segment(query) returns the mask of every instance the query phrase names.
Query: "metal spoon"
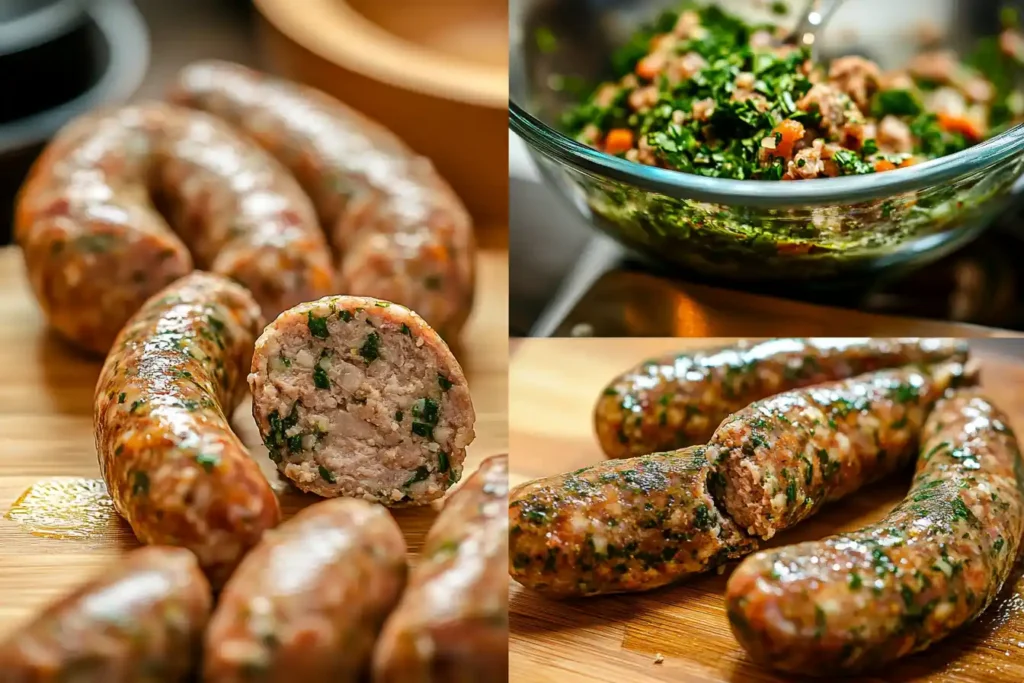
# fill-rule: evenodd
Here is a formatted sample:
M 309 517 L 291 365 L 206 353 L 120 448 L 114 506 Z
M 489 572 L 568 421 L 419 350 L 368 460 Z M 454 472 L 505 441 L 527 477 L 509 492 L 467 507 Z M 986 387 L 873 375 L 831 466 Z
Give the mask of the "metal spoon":
M 843 2 L 843 0 L 811 0 L 796 27 L 782 42 L 791 45 L 805 45 L 812 48 L 812 58 L 814 55 L 816 38 Z

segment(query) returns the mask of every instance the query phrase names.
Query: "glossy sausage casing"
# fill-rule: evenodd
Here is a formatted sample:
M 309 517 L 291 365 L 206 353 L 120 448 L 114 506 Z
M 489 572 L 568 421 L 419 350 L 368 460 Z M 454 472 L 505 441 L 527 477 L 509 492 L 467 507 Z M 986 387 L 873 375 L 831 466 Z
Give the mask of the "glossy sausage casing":
M 994 599 L 1010 573 L 1024 530 L 1024 465 L 1017 442 L 1004 414 L 975 390 L 964 390 L 940 402 L 927 420 L 912 487 L 903 502 L 881 521 L 859 530 L 816 541 L 760 552 L 741 563 L 727 583 L 726 602 L 733 633 L 756 661 L 785 671 L 813 675 L 846 674 L 877 666 L 925 648 L 979 615 Z
M 122 326 L 150 296 L 197 266 L 235 279 L 248 287 L 269 317 L 292 305 L 331 293 L 334 275 L 329 251 L 309 199 L 285 169 L 253 142 L 210 115 L 162 103 L 145 103 L 88 115 L 67 125 L 41 155 L 19 195 L 14 232 L 25 257 L 30 283 L 51 325 L 65 337 L 91 352 L 106 353 Z
M 495 456 L 484 461 L 476 473 L 450 497 L 428 533 L 418 565 L 412 572 L 402 600 L 388 620 L 375 650 L 373 680 L 378 683 L 498 683 L 508 680 L 508 588 L 507 565 L 508 521 L 506 513 L 508 498 L 508 456 Z
M 199 661 L 202 634 L 209 616 L 212 600 L 209 585 L 191 552 L 177 548 L 152 547 L 135 550 L 118 558 L 99 576 L 51 606 L 0 645 L 0 682 L 11 683 L 168 683 L 187 681 Z
M 340 498 L 311 505 L 273 531 L 246 557 L 223 591 L 206 636 L 204 680 L 210 683 L 279 683 L 331 681 L 338 683 L 358 682 L 369 667 L 374 644 L 385 619 L 399 599 L 406 577 L 406 546 L 400 530 L 385 508 L 362 500 Z
M 716 466 L 711 482 L 712 493 L 729 515 L 747 533 L 766 539 L 816 513 L 825 503 L 839 499 L 905 466 L 915 454 L 924 421 L 935 402 L 950 388 L 975 382 L 975 372 L 958 363 L 946 363 L 933 366 L 878 371 L 842 381 L 786 392 L 752 404 L 723 421 L 708 443 L 708 457 Z
M 255 339 L 262 323 L 259 307 L 245 289 L 219 276 L 197 271 L 178 281 L 146 302 L 122 330 L 101 372 L 95 393 L 94 430 L 101 471 L 117 511 L 127 520 L 142 543 L 185 547 L 195 552 L 214 585 L 220 585 L 241 558 L 280 517 L 278 503 L 270 485 L 229 425 L 229 416 L 245 392 L 245 378 Z
M 774 394 L 819 383 L 843 379 L 877 369 L 947 360 L 966 361 L 968 348 L 963 341 L 947 339 L 778 339 L 759 342 L 745 342 L 721 348 L 666 356 L 647 361 L 618 377 L 605 389 L 595 408 L 595 428 L 603 450 L 611 458 L 631 457 L 705 443 L 723 419 L 751 403 Z
M 446 338 L 457 334 L 467 317 L 474 297 L 475 251 L 471 221 L 463 205 L 428 160 L 413 153 L 394 134 L 318 90 L 276 79 L 238 65 L 221 62 L 200 62 L 182 71 L 170 95 L 173 102 L 214 113 L 251 137 L 289 168 L 313 201 L 338 257 L 339 291 L 346 294 L 370 296 L 399 303 L 415 311 Z
M 570 473 L 523 484 L 511 492 L 509 508 L 509 570 L 512 578 L 530 588 L 555 598 L 650 590 L 705 572 L 755 550 L 757 544 L 720 511 L 708 490 L 708 480 L 713 470 L 703 447 L 692 447 L 681 451 L 606 462 Z

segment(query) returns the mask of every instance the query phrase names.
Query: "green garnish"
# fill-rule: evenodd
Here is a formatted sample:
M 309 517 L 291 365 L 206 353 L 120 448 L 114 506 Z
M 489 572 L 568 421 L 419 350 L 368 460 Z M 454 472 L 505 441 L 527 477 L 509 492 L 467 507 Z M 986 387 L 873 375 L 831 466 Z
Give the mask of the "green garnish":
M 310 333 L 315 337 L 322 339 L 327 339 L 329 335 L 327 324 L 327 318 L 314 316 L 311 310 L 307 314 L 307 322 Z
M 207 473 L 211 473 L 216 466 L 220 463 L 221 459 L 219 455 L 207 453 L 201 453 L 196 456 L 196 462 L 204 468 Z
M 371 363 L 380 357 L 380 337 L 378 333 L 374 332 L 368 335 L 358 353 L 369 363 Z
M 327 482 L 332 484 L 336 483 L 336 479 L 334 474 L 322 465 L 318 465 L 318 471 L 320 476 Z
M 438 374 L 438 381 L 439 385 L 443 391 L 448 391 L 454 384 L 446 377 L 444 375 Z
M 314 366 L 313 375 L 314 385 L 319 389 L 328 390 L 332 387 L 328 376 L 325 370 L 318 364 Z

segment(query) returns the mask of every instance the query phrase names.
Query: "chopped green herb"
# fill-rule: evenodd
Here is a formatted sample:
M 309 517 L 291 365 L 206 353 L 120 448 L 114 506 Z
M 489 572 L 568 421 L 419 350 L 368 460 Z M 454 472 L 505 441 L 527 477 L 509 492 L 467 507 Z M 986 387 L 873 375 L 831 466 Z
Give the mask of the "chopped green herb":
M 329 335 L 327 324 L 327 318 L 319 317 L 313 315 L 312 311 L 308 311 L 307 316 L 307 322 L 310 333 L 315 337 L 322 339 L 327 339 Z
M 447 391 L 451 389 L 454 384 L 446 377 L 444 375 L 438 374 L 438 381 L 439 385 L 443 391 Z
M 406 487 L 419 482 L 424 481 L 429 478 L 430 472 L 426 466 L 419 466 L 413 473 L 409 480 L 406 481 L 404 485 Z
M 342 310 L 339 314 L 340 319 L 345 322 L 349 322 L 354 318 L 351 312 L 347 310 Z
M 442 473 L 447 472 L 450 466 L 448 454 L 443 451 L 438 451 L 438 472 Z
M 196 456 L 196 462 L 204 468 L 207 473 L 211 473 L 216 466 L 220 463 L 221 459 L 219 454 L 201 453 Z
M 328 390 L 332 387 L 328 376 L 325 370 L 318 364 L 314 366 L 313 375 L 314 385 L 319 389 Z
M 147 473 L 136 470 L 132 472 L 133 477 L 132 490 L 132 495 L 135 496 L 144 495 L 148 494 L 150 486 L 150 480 Z
M 125 401 L 126 397 L 126 393 L 121 391 L 118 395 L 118 403 L 122 405 Z
M 378 333 L 374 332 L 368 335 L 358 353 L 369 363 L 371 363 L 380 357 L 380 337 Z
M 318 470 L 320 477 L 329 483 L 333 484 L 336 483 L 336 479 L 334 473 L 333 473 L 322 465 L 318 465 Z

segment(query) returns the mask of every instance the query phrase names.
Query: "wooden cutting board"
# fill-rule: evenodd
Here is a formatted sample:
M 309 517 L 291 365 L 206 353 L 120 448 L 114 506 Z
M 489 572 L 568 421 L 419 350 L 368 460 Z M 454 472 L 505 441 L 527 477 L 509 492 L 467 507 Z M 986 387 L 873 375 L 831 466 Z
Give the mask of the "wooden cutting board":
M 659 681 L 706 683 L 760 683 L 792 681 L 793 677 L 777 676 L 751 662 L 730 632 L 722 602 L 728 571 L 650 593 L 556 602 L 544 599 L 513 582 L 510 595 L 510 675 L 516 683 L 644 683 Z M 614 376 L 649 357 L 686 348 L 723 344 L 731 340 L 641 339 L 543 339 L 517 342 L 510 364 L 510 465 L 512 486 L 533 478 L 572 470 L 600 461 L 603 457 L 591 430 L 591 410 L 600 392 Z M 978 621 L 925 652 L 906 659 L 865 681 L 959 683 L 1019 683 L 1024 680 L 1024 583 L 1018 570 L 1001 596 Z M 909 484 L 909 473 L 867 488 L 831 506 L 793 530 L 779 535 L 772 544 L 791 544 L 862 526 L 883 517 L 905 494 Z M 991 398 L 1007 411 L 1018 434 L 1024 434 L 1024 340 L 988 339 L 971 342 L 974 356 L 982 361 L 983 384 Z
M 118 554 L 138 545 L 128 526 L 113 513 L 107 498 L 90 496 L 98 487 L 66 484 L 68 478 L 96 479 L 99 474 L 92 433 L 92 395 L 102 361 L 83 357 L 46 330 L 44 322 L 25 280 L 20 253 L 11 247 L 0 249 L 0 367 L 4 375 L 0 383 L 0 639 L 44 606 L 116 560 Z M 487 456 L 507 452 L 507 269 L 507 252 L 500 246 L 502 229 L 496 238 L 483 235 L 481 242 L 493 246 L 480 252 L 477 302 L 460 346 L 452 346 L 468 377 L 477 414 L 476 439 L 468 451 L 464 480 Z M 10 509 L 28 487 L 56 478 L 65 482 L 63 490 L 77 492 L 81 500 L 70 500 L 66 494 L 49 494 L 46 506 L 28 500 L 32 520 L 44 512 L 54 519 L 49 529 L 70 518 L 70 531 L 80 537 L 68 539 L 62 529 L 56 538 L 33 534 L 20 508 Z M 414 562 L 438 506 L 395 511 Z M 278 481 L 246 402 L 234 413 L 233 425 L 272 481 Z M 302 507 L 320 499 L 278 484 L 286 518 Z

